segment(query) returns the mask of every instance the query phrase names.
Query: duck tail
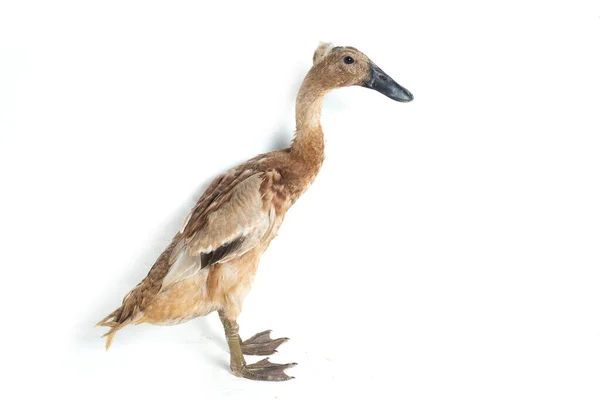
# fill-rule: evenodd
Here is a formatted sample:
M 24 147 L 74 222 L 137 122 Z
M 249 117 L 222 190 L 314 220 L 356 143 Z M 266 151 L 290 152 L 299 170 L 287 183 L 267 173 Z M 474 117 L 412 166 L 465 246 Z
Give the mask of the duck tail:
M 133 322 L 134 318 L 139 314 L 139 309 L 130 293 L 125 298 L 122 305 L 96 324 L 96 327 L 110 327 L 109 331 L 102 336 L 102 338 L 106 338 L 106 351 L 110 348 L 115 334 L 121 329 Z

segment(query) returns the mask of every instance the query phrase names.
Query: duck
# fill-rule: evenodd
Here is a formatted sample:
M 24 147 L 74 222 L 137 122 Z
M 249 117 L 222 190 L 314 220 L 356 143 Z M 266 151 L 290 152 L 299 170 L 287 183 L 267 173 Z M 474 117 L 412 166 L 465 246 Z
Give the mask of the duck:
M 110 328 L 103 336 L 108 350 L 117 332 L 127 326 L 145 323 L 160 325 L 179 324 L 216 311 L 222 323 L 230 354 L 230 369 L 235 376 L 258 381 L 284 381 L 294 378 L 285 372 L 296 363 L 276 364 L 265 358 L 253 364 L 246 363 L 245 355 L 269 356 L 289 338 L 272 339 L 269 330 L 261 332 L 245 340 L 240 338 L 237 320 L 242 311 L 243 302 L 251 287 L 262 255 L 276 235 L 288 210 L 307 189 L 318 174 L 324 160 L 324 136 L 321 124 L 321 115 L 325 96 L 334 89 L 352 86 L 359 86 L 375 90 L 398 102 L 411 102 L 414 95 L 397 83 L 363 53 L 353 47 L 334 46 L 330 43 L 321 43 L 313 54 L 313 64 L 303 80 L 296 99 L 296 132 L 289 147 L 259 155 L 215 178 L 190 211 L 170 243 L 157 259 L 145 278 L 125 296 L 120 306 L 96 325 Z

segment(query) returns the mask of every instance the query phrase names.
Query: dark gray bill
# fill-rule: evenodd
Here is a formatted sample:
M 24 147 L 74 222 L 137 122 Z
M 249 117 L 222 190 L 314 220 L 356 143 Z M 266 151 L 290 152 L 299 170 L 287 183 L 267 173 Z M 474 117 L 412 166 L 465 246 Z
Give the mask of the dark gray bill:
M 409 102 L 413 100 L 413 95 L 407 90 L 397 83 L 377 66 L 373 64 L 371 66 L 371 78 L 364 82 L 362 86 L 375 90 L 394 100 L 402 102 Z

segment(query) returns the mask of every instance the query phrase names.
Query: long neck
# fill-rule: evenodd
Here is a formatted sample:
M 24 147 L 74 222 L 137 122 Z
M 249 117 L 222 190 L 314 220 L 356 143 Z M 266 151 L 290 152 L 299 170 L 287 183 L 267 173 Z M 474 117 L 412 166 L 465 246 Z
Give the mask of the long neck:
M 292 153 L 308 163 L 313 164 L 318 171 L 324 159 L 324 139 L 321 124 L 321 114 L 324 98 L 328 91 L 322 88 L 317 79 L 315 79 L 314 69 L 311 69 L 303 82 L 298 94 L 296 102 L 296 135 L 292 143 L 291 148 Z

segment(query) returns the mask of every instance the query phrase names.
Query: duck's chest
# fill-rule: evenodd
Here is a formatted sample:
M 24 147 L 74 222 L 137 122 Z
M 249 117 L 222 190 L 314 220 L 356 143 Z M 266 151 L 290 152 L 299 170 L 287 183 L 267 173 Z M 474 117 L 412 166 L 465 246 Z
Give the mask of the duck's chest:
M 301 195 L 305 193 L 315 180 L 320 170 L 321 163 L 309 167 L 303 166 L 296 171 L 287 171 L 288 173 L 283 176 L 282 182 L 284 195 L 286 199 L 285 206 L 287 207 L 286 211 L 296 202 Z

